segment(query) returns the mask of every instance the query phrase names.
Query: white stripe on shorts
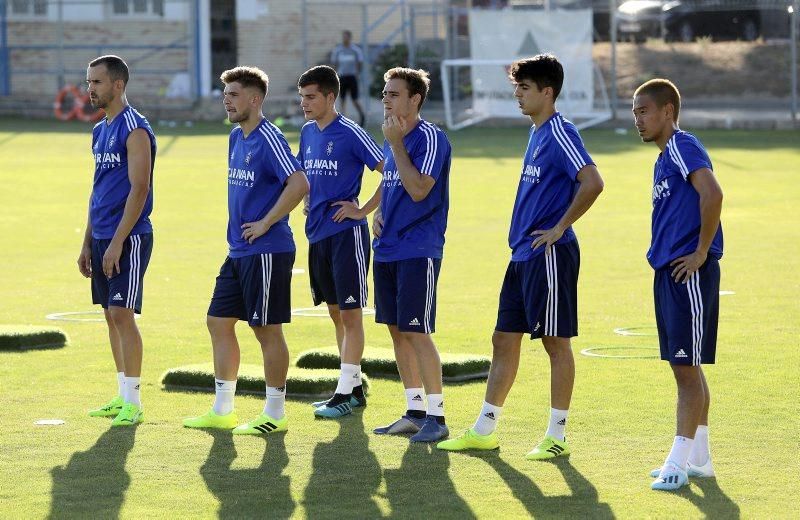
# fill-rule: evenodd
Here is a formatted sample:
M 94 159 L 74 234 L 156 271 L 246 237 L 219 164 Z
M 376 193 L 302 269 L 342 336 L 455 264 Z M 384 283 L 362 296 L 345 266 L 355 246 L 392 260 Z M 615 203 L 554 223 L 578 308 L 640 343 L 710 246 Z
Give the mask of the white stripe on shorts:
M 129 256 L 128 283 L 128 293 L 126 301 L 126 308 L 135 308 L 135 304 L 137 299 L 139 288 L 139 278 L 141 258 L 141 237 L 138 235 L 130 235 L 131 247 Z
M 557 331 L 558 319 L 557 315 L 558 311 L 558 275 L 556 257 L 556 247 L 553 243 L 549 256 L 545 253 L 545 259 L 546 273 L 548 288 L 548 295 L 546 305 L 545 325 L 544 336 L 557 336 Z
M 692 349 L 692 365 L 701 365 L 701 359 L 703 332 L 703 307 L 702 298 L 699 285 L 699 271 L 695 271 L 690 277 L 686 284 L 689 297 L 690 305 L 692 316 L 692 338 L 693 342 Z
M 267 319 L 269 304 L 270 287 L 271 283 L 272 259 L 272 254 L 261 254 L 262 272 L 262 307 L 261 326 L 267 326 Z
M 359 290 L 360 306 L 362 307 L 366 306 L 367 298 L 366 262 L 364 253 L 363 242 L 361 238 L 361 228 L 358 226 L 353 228 L 355 244 L 355 254 L 359 279 Z
M 426 296 L 424 318 L 424 332 L 430 334 L 431 332 L 431 315 L 435 282 L 434 279 L 434 266 L 432 258 L 428 258 L 427 261 L 426 284 Z

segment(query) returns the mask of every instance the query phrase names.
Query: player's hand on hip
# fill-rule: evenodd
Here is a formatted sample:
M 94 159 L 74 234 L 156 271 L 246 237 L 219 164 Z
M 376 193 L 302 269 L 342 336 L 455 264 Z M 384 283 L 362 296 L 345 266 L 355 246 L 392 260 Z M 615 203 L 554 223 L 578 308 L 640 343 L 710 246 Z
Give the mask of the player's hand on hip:
M 331 206 L 338 206 L 339 208 L 333 216 L 332 219 L 338 223 L 348 219 L 358 220 L 364 218 L 364 217 L 359 206 L 356 202 L 347 200 L 333 202 Z
M 111 278 L 120 272 L 120 259 L 123 249 L 122 245 L 112 240 L 105 252 L 103 256 L 102 264 L 104 273 L 107 278 Z
M 545 254 L 548 255 L 551 253 L 551 246 L 557 242 L 563 235 L 564 231 L 557 226 L 544 230 L 535 230 L 529 235 L 535 237 L 530 248 L 535 249 L 541 246 L 545 246 Z
M 686 283 L 689 279 L 705 262 L 707 258 L 707 253 L 696 251 L 688 255 L 680 257 L 672 261 L 670 265 L 673 269 L 671 275 L 676 282 Z
M 394 145 L 402 143 L 406 128 L 406 124 L 396 116 L 392 115 L 385 119 L 382 125 L 382 130 L 385 137 L 389 143 Z
M 91 248 L 84 246 L 82 248 L 77 262 L 80 273 L 86 278 L 90 278 L 92 274 L 91 259 Z
M 378 239 L 381 235 L 384 222 L 381 213 L 378 211 L 376 211 L 373 217 L 373 227 L 372 225 L 373 235 Z
M 241 226 L 243 230 L 241 237 L 251 244 L 259 237 L 266 233 L 270 226 L 263 220 L 255 222 L 250 222 L 246 223 Z

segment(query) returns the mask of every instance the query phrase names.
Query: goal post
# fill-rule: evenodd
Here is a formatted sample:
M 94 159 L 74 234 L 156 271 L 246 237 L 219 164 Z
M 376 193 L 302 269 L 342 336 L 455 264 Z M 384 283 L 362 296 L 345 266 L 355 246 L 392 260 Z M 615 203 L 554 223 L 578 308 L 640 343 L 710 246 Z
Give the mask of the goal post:
M 593 34 L 592 11 L 588 9 L 556 10 L 494 10 L 472 9 L 469 13 L 470 58 L 444 60 L 441 64 L 441 73 L 447 126 L 452 129 L 462 128 L 492 118 L 520 118 L 520 113 L 508 76 L 510 65 L 517 59 L 543 53 L 554 53 L 563 65 L 565 78 L 563 87 L 556 103 L 557 109 L 582 129 L 612 119 L 611 107 L 602 74 L 592 57 Z

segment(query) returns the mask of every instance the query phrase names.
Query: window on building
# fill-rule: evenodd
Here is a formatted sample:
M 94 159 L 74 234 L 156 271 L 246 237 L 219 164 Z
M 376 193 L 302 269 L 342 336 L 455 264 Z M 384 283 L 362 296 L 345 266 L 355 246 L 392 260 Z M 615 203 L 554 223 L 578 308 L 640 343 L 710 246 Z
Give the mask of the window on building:
M 134 15 L 135 16 L 164 16 L 164 0 L 112 0 L 112 14 L 116 16 Z
M 48 11 L 48 0 L 13 0 L 10 2 L 12 15 L 32 16 L 46 16 Z

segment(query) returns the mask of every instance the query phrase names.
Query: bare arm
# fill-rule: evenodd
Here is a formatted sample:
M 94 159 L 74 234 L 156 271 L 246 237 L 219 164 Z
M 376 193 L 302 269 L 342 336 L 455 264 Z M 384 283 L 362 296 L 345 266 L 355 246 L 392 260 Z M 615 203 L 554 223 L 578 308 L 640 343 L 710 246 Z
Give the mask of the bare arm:
M 381 201 L 381 183 L 379 183 L 375 191 L 368 201 L 363 206 L 359 208 L 358 204 L 354 201 L 338 201 L 331 204 L 334 206 L 339 206 L 339 208 L 332 218 L 336 222 L 341 222 L 348 218 L 355 220 L 363 219 L 378 207 Z M 384 160 L 377 164 L 373 170 L 380 173 L 383 172 Z
M 553 228 L 546 230 L 534 230 L 531 235 L 536 236 L 531 246 L 532 250 L 545 244 L 545 253 L 549 255 L 551 246 L 561 238 L 566 230 L 584 214 L 593 204 L 603 190 L 604 184 L 597 167 L 589 163 L 579 171 L 576 177 L 579 187 L 571 203 L 562 217 Z
M 672 274 L 675 281 L 687 282 L 691 275 L 699 269 L 705 262 L 714 237 L 720 224 L 720 220 L 723 196 L 721 188 L 711 170 L 707 168 L 700 168 L 689 175 L 688 179 L 699 195 L 699 203 L 701 224 L 697 248 L 692 254 L 681 257 L 672 261 L 669 265 L 674 267 Z
M 262 219 L 256 222 L 249 222 L 242 225 L 242 238 L 252 244 L 257 238 L 263 235 L 269 230 L 271 226 L 290 213 L 304 198 L 308 194 L 310 187 L 304 172 L 301 169 L 292 173 L 285 182 L 283 191 L 274 205 Z
M 140 217 L 148 196 L 150 186 L 151 164 L 151 144 L 147 133 L 144 129 L 138 128 L 131 132 L 126 142 L 128 161 L 128 176 L 131 188 L 127 198 L 122 218 L 106 251 L 103 258 L 103 272 L 109 278 L 120 271 L 119 262 L 124 242 Z
M 79 270 L 82 275 L 87 278 L 91 277 L 92 272 L 91 261 L 92 249 L 91 251 L 92 231 L 92 226 L 89 211 L 87 211 L 87 223 L 80 254 L 77 262 L 78 264 Z M 89 207 L 91 204 L 91 196 L 90 194 Z

